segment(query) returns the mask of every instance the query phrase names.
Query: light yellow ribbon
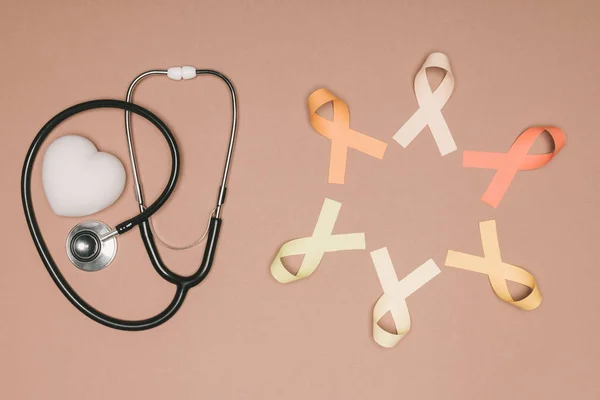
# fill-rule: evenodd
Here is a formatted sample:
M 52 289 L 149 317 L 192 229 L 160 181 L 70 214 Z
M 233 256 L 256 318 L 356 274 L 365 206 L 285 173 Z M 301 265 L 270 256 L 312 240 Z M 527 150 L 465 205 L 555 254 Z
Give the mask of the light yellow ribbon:
M 542 298 L 534 277 L 527 271 L 517 266 L 505 263 L 501 259 L 500 250 L 498 240 L 495 220 L 480 222 L 480 233 L 483 247 L 484 257 L 480 257 L 450 250 L 447 255 L 446 266 L 468 270 L 488 275 L 491 286 L 497 296 L 507 303 L 514 305 L 524 310 L 532 310 L 536 308 L 541 304 Z M 509 291 L 506 282 L 508 280 L 519 283 L 531 288 L 531 292 L 523 299 L 515 301 Z
M 383 347 L 389 348 L 393 347 L 409 332 L 411 325 L 410 314 L 406 302 L 406 298 L 426 284 L 430 280 L 441 272 L 433 260 L 429 260 L 399 281 L 396 274 L 387 249 L 385 247 L 370 253 L 384 293 L 377 301 L 373 310 L 373 336 L 376 343 Z M 394 322 L 396 333 L 391 333 L 380 327 L 378 323 L 389 310 Z
M 283 244 L 274 259 L 271 265 L 271 273 L 276 280 L 282 283 L 287 283 L 306 278 L 312 274 L 317 268 L 325 252 L 343 251 L 344 250 L 365 249 L 365 238 L 364 233 L 341 234 L 333 235 L 331 234 L 341 208 L 341 203 L 326 198 L 314 230 L 312 236 L 292 240 Z M 295 275 L 288 271 L 283 264 L 282 259 L 284 257 L 294 255 L 304 255 L 302 263 L 298 271 Z

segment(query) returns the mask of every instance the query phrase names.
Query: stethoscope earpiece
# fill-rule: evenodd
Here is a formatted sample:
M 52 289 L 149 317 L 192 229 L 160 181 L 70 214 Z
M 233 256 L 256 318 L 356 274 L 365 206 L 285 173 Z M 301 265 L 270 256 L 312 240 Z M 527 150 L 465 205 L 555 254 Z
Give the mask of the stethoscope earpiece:
M 97 271 L 106 268 L 112 261 L 116 255 L 117 245 L 115 236 L 104 238 L 112 231 L 111 228 L 102 222 L 94 220 L 89 220 L 77 224 L 69 233 L 66 240 L 66 249 L 68 257 L 73 264 L 78 268 L 85 271 Z

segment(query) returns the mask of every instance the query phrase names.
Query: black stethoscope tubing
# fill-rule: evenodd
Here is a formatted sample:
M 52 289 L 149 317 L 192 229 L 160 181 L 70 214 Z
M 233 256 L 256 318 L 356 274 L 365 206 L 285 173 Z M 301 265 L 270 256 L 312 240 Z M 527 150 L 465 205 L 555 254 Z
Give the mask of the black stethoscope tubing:
M 205 250 L 201 264 L 195 273 L 186 277 L 172 272 L 164 264 L 158 252 L 147 220 L 164 204 L 172 193 L 178 180 L 180 165 L 179 151 L 175 139 L 167 125 L 150 111 L 138 105 L 120 100 L 105 99 L 84 102 L 65 109 L 45 124 L 36 136 L 27 153 L 22 170 L 21 189 L 22 201 L 27 224 L 40 257 L 52 279 L 68 300 L 81 312 L 93 320 L 108 327 L 121 330 L 134 331 L 150 329 L 160 325 L 170 319 L 177 311 L 182 304 L 189 289 L 199 284 L 207 275 L 212 266 L 222 219 L 213 217 L 210 222 Z M 116 226 L 117 234 L 122 234 L 139 225 L 142 239 L 152 265 L 161 277 L 176 286 L 176 291 L 172 301 L 163 311 L 152 317 L 140 320 L 127 320 L 116 318 L 101 312 L 88 303 L 71 287 L 58 268 L 46 245 L 34 212 L 31 193 L 31 181 L 34 162 L 43 142 L 58 125 L 73 115 L 86 111 L 101 108 L 114 108 L 133 112 L 148 120 L 162 133 L 168 145 L 171 156 L 171 172 L 165 188 L 155 201 L 142 212 Z

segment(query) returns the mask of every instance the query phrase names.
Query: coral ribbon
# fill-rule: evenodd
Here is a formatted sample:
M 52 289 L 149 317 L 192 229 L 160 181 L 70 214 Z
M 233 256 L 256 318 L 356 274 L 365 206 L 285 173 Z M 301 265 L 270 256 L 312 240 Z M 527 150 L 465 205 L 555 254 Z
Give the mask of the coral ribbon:
M 411 326 L 410 314 L 406 302 L 406 298 L 426 284 L 430 280 L 441 272 L 433 260 L 429 260 L 399 281 L 396 274 L 387 249 L 385 247 L 370 253 L 384 293 L 377 301 L 373 310 L 373 338 L 380 346 L 388 348 L 394 347 L 409 331 Z M 391 313 L 394 322 L 396 333 L 389 332 L 379 326 L 378 322 L 387 312 Z
M 564 133 L 561 129 L 554 127 L 531 127 L 521 134 L 513 144 L 507 153 L 499 153 L 468 151 L 463 152 L 463 167 L 472 168 L 477 168 L 496 169 L 497 171 L 481 199 L 485 203 L 495 208 L 498 206 L 514 177 L 519 170 L 531 170 L 539 168 L 548 163 L 563 148 L 566 143 L 566 137 Z M 535 141 L 546 130 L 552 137 L 554 144 L 554 150 L 548 154 L 535 155 L 527 154 Z
M 349 124 L 350 117 L 348 108 L 346 104 L 326 89 L 320 88 L 312 93 L 308 99 L 308 104 L 312 126 L 317 132 L 331 140 L 331 147 L 329 173 L 329 183 L 343 184 L 345 180 L 345 174 L 348 148 L 352 148 L 376 158 L 382 159 L 387 147 L 386 143 L 354 130 L 350 129 Z M 333 121 L 327 119 L 317 114 L 317 109 L 329 102 L 333 102 Z
M 444 53 L 431 53 L 415 76 L 414 85 L 415 96 L 420 107 L 398 131 L 392 138 L 405 148 L 409 145 L 426 126 L 428 125 L 442 157 L 458 149 L 445 120 L 441 111 L 451 96 L 454 88 L 454 77 L 450 67 L 449 59 Z M 438 68 L 442 69 L 446 72 L 442 81 L 435 91 L 432 92 L 426 72 L 427 68 Z
M 480 257 L 450 250 L 447 255 L 445 265 L 450 267 L 459 268 L 488 275 L 491 286 L 497 296 L 506 302 L 524 310 L 532 310 L 538 307 L 541 303 L 542 297 L 534 277 L 527 271 L 517 266 L 505 263 L 501 259 L 500 250 L 498 240 L 495 220 L 480 222 L 480 232 L 483 247 L 484 257 Z M 522 284 L 530 288 L 531 292 L 524 298 L 518 301 L 514 300 L 509 291 L 506 282 L 507 280 Z
M 341 203 L 326 198 L 319 216 L 312 236 L 292 240 L 282 245 L 274 259 L 271 265 L 271 274 L 278 281 L 282 283 L 287 283 L 306 278 L 312 274 L 317 268 L 324 254 L 324 253 L 344 250 L 365 249 L 365 238 L 364 233 L 338 234 L 331 235 L 333 228 L 341 207 Z M 282 259 L 284 257 L 294 255 L 304 255 L 302 263 L 298 271 L 295 275 L 288 271 L 283 264 Z

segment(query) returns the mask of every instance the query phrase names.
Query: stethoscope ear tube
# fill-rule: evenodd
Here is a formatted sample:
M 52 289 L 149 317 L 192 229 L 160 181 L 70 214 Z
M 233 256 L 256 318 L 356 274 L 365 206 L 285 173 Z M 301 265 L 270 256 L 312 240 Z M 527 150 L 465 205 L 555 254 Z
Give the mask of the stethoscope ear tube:
M 167 200 L 173 191 L 178 180 L 180 168 L 180 159 L 178 147 L 176 142 L 168 127 L 155 115 L 148 111 L 148 119 L 162 132 L 164 137 L 167 142 L 171 156 L 171 172 L 167 184 L 160 195 L 151 205 L 147 207 L 139 214 L 117 225 L 115 230 L 120 234 L 125 233 L 142 222 L 148 220 Z M 122 103 L 133 105 L 140 108 L 143 108 L 127 101 Z M 126 109 L 128 112 L 133 110 Z

